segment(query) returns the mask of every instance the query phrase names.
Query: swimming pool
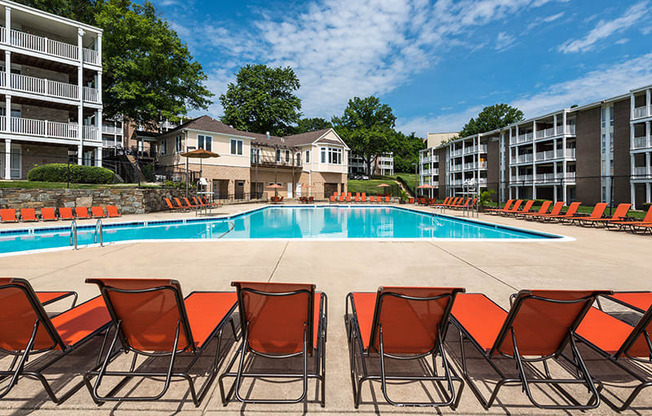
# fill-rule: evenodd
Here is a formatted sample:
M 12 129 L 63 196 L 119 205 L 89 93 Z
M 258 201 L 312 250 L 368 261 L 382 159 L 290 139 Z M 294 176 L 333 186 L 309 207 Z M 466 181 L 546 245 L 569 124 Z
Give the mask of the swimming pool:
M 347 239 L 415 239 L 532 240 L 559 239 L 559 236 L 414 210 L 397 207 L 374 206 L 270 206 L 227 217 L 105 224 L 102 233 L 104 244 L 110 243 L 151 240 L 208 240 L 223 239 L 227 240 L 246 239 L 322 239 L 328 240 Z M 64 226 L 0 231 L 0 253 L 8 253 L 70 247 L 71 242 L 70 224 Z M 78 246 L 90 245 L 99 240 L 95 226 L 78 226 Z

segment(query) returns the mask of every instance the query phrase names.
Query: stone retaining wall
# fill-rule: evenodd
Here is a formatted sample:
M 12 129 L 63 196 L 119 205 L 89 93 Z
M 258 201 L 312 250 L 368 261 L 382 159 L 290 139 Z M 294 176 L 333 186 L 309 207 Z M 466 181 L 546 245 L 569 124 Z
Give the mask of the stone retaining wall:
M 0 188 L 0 208 L 33 208 L 54 207 L 99 206 L 116 205 L 121 213 L 128 214 L 139 214 L 165 210 L 168 208 L 162 198 L 185 197 L 185 191 L 170 189 L 107 188 L 99 189 L 34 189 Z

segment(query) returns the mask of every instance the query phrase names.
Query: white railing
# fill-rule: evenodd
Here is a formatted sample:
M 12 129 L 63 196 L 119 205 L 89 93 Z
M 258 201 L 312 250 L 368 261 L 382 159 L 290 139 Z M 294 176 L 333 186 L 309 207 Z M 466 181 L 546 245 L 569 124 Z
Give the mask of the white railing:
M 432 159 L 432 157 L 430 156 L 426 157 L 423 157 L 420 159 L 421 163 L 431 163 Z
M 477 168 L 477 164 L 475 163 L 468 163 L 464 164 L 464 169 L 467 170 L 473 170 Z
M 533 175 L 516 175 L 512 177 L 511 181 L 514 182 L 531 182 L 533 179 Z
M 108 134 L 122 134 L 122 129 L 114 126 L 109 126 L 103 125 L 102 128 L 102 132 Z
M 7 83 L 6 82 L 6 72 L 2 71 L 1 73 L 0 71 L 0 87 L 6 87 Z
M 480 153 L 487 153 L 488 148 L 486 144 L 482 145 L 481 144 L 478 148 Z
M 647 168 L 645 167 L 635 167 L 633 173 L 636 176 L 647 176 Z
M 571 124 L 566 126 L 566 134 L 568 134 L 572 135 L 576 134 L 576 126 L 575 124 Z
M 464 147 L 464 153 L 467 154 L 475 153 L 477 151 L 477 147 L 475 146 Z
M 463 153 L 462 149 L 457 149 L 459 150 L 453 150 L 451 151 L 451 155 L 452 157 L 461 156 Z
M 516 143 L 521 143 L 531 141 L 533 138 L 533 134 L 534 133 L 531 132 L 527 133 L 521 134 L 516 137 Z
M 85 100 L 83 101 L 98 103 L 100 102 L 99 97 L 98 90 L 95 88 L 87 87 L 83 87 L 84 95 L 83 99 Z
M 538 130 L 536 133 L 536 137 L 537 139 L 550 137 L 555 136 L 555 128 L 553 127 L 542 130 Z
M 434 168 L 430 170 L 432 176 L 433 175 L 439 175 L 439 168 Z
M 482 169 L 487 169 L 488 164 L 487 163 L 486 161 L 481 161 L 479 164 L 479 168 Z
M 83 126 L 83 136 L 84 140 L 88 140 L 95 141 L 101 140 L 101 139 L 98 135 L 98 131 L 97 127 L 93 126 Z
M 575 158 L 576 154 L 576 149 L 574 148 L 569 148 L 565 149 L 557 149 L 557 158 L 562 158 L 566 157 L 571 158 Z
M 45 95 L 55 97 L 69 99 L 78 99 L 78 88 L 76 85 L 55 81 L 18 74 L 10 74 L 11 84 L 11 88 L 15 90 Z
M 100 64 L 99 59 L 99 55 L 97 51 L 85 48 L 83 48 L 83 60 L 85 63 L 89 63 L 98 65 Z
M 12 29 L 10 32 L 10 45 L 22 48 L 72 60 L 79 60 L 79 49 L 77 45 L 59 41 L 43 37 Z M 99 65 L 100 61 L 99 53 L 94 50 L 83 48 L 82 58 L 84 62 Z M 0 28 L 0 42 L 6 42 L 6 27 Z
M 434 187 L 438 187 L 439 183 L 438 181 L 434 181 L 429 184 Z
M 541 152 L 537 152 L 536 155 L 536 159 L 537 161 L 542 160 L 554 159 L 555 157 L 555 151 L 553 150 L 549 150 L 547 151 Z
M 453 172 L 457 172 L 462 170 L 462 165 L 460 164 L 456 165 L 452 165 L 451 170 Z
M 0 131 L 6 131 L 6 116 L 0 116 Z
M 536 180 L 539 181 L 554 181 L 556 180 L 556 176 L 555 173 L 537 173 L 536 176 Z
M 634 119 L 646 117 L 648 113 L 648 109 L 647 106 L 641 106 L 643 107 L 638 107 L 634 109 Z
M 458 179 L 456 180 L 451 181 L 451 184 L 454 186 L 461 186 L 463 184 L 463 180 Z
M 567 172 L 565 175 L 565 177 L 562 173 L 560 176 L 561 178 L 565 178 L 565 180 L 575 181 L 576 177 L 576 172 Z
M 640 137 L 635 137 L 633 143 L 633 148 L 635 149 L 646 148 L 647 146 L 647 138 L 644 136 Z
M 432 162 L 438 163 L 439 161 L 439 155 L 433 155 L 432 158 Z
M 525 163 L 532 162 L 533 160 L 533 154 L 530 153 L 528 154 L 517 155 L 516 157 L 512 157 L 512 159 L 511 163 Z
M 10 130 L 12 133 L 46 137 L 69 138 L 73 139 L 78 137 L 77 132 L 77 125 L 73 124 L 41 120 L 11 117 Z
M 482 185 L 486 185 L 487 183 L 487 178 L 479 178 L 478 180 L 478 184 Z

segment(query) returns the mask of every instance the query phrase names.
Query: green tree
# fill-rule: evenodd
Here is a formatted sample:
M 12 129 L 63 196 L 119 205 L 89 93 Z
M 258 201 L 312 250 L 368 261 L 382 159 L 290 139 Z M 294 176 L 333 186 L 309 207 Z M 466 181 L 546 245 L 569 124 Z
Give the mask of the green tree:
M 491 106 L 486 107 L 480 112 L 476 118 L 471 118 L 467 124 L 465 124 L 459 134 L 459 137 L 465 137 L 494 130 L 524 120 L 524 115 L 522 111 L 506 104 L 496 104 Z
M 206 109 L 211 103 L 211 94 L 204 84 L 206 77 L 200 64 L 193 59 L 187 47 L 165 21 L 157 16 L 154 6 L 146 1 L 141 4 L 133 3 L 129 0 L 18 0 L 20 3 L 99 27 L 103 29 L 103 96 L 104 112 L 108 118 L 120 114 L 136 122 L 148 123 L 161 117 L 174 120 L 194 109 Z
M 393 139 L 392 149 L 394 160 L 394 172 L 410 173 L 414 173 L 415 169 L 414 164 L 418 164 L 418 152 L 426 147 L 425 143 L 423 139 L 416 136 L 414 132 L 408 135 L 401 132 L 396 132 Z
M 332 126 L 331 122 L 325 119 L 321 118 L 303 118 L 298 121 L 297 126 L 293 128 L 294 134 L 298 134 L 308 132 L 325 129 L 331 128 Z
M 390 106 L 386 104 L 381 104 L 380 99 L 374 96 L 363 98 L 357 97 L 350 99 L 342 117 L 333 117 L 332 122 L 337 132 L 347 144 L 353 153 L 361 157 L 367 166 L 370 173 L 373 160 L 382 154 L 393 150 L 392 141 L 395 134 L 394 129 L 396 119 Z
M 224 110 L 223 122 L 238 129 L 258 133 L 270 133 L 278 136 L 292 133 L 292 125 L 299 122 L 301 115 L 301 100 L 295 95 L 295 91 L 299 89 L 300 83 L 293 69 L 289 67 L 272 68 L 261 64 L 256 65 L 247 65 L 241 68 L 236 75 L 236 82 L 228 85 L 226 93 L 219 97 Z

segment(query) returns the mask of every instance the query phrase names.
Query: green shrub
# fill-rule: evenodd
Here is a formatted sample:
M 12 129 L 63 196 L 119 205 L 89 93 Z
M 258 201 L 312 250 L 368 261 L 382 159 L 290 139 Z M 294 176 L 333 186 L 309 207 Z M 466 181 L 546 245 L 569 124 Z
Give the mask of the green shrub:
M 56 182 L 87 183 L 92 184 L 108 184 L 113 183 L 115 174 L 111 170 L 101 167 L 55 163 L 41 166 L 36 166 L 28 172 L 28 181 Z

